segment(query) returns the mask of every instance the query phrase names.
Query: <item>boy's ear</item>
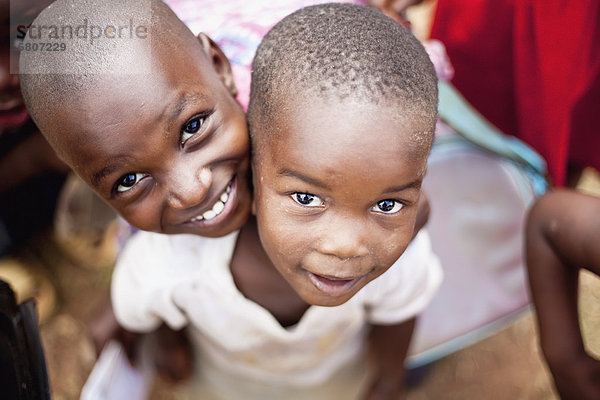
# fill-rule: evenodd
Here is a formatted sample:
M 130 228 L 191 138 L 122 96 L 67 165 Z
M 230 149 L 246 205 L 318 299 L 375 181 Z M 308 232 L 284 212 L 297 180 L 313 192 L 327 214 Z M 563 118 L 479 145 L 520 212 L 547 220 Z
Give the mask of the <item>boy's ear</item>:
M 197 37 L 202 48 L 223 83 L 234 98 L 237 94 L 237 88 L 236 88 L 230 63 L 228 59 L 217 44 L 204 33 L 200 32 Z

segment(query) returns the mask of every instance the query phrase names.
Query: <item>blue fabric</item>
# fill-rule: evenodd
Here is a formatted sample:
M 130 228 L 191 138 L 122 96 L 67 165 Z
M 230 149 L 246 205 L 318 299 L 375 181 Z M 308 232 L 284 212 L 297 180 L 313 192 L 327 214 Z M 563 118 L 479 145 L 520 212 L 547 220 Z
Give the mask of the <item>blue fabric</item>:
M 471 106 L 449 82 L 439 81 L 439 116 L 459 134 L 467 140 L 477 146 L 514 162 L 526 171 L 531 178 L 532 187 L 537 195 L 542 195 L 548 188 L 547 176 L 547 168 L 545 160 L 534 150 L 525 143 L 514 137 L 506 135 L 488 121 Z

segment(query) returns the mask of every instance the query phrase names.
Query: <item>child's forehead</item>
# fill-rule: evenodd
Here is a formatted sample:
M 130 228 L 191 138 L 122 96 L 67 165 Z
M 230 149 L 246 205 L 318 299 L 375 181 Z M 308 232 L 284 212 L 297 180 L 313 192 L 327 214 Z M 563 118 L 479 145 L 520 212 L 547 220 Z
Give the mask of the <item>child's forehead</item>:
M 273 127 L 278 134 L 269 142 L 275 143 L 279 140 L 291 139 L 295 141 L 315 141 L 334 145 L 338 143 L 356 143 L 354 152 L 361 152 L 359 144 L 365 142 L 376 146 L 388 146 L 392 143 L 410 144 L 416 148 L 422 146 L 428 149 L 432 136 L 433 128 L 427 118 L 420 118 L 418 111 L 408 106 L 403 99 L 386 99 L 382 98 L 377 101 L 361 96 L 339 98 L 335 96 L 325 96 L 312 93 L 305 94 L 298 90 L 295 96 L 290 96 L 273 109 L 271 120 Z
M 296 108 L 286 107 L 275 113 L 270 137 L 266 140 L 259 140 L 256 144 L 258 150 L 254 154 L 254 161 L 259 173 L 272 173 L 279 177 L 295 176 L 306 182 L 317 181 L 329 188 L 327 194 L 345 196 L 349 193 L 363 192 L 365 198 L 381 196 L 390 188 L 398 188 L 408 184 L 415 188 L 419 187 L 425 172 L 431 137 L 431 131 L 419 132 L 411 118 L 400 116 L 397 106 L 346 101 L 325 101 L 317 97 Z

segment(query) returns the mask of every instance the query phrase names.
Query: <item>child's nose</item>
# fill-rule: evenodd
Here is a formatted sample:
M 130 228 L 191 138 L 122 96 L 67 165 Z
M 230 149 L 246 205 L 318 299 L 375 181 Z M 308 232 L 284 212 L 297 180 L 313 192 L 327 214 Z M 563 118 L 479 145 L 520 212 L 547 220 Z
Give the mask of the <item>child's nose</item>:
M 171 183 L 168 199 L 169 206 L 176 209 L 183 209 L 195 206 L 201 203 L 205 198 L 209 190 L 212 183 L 212 173 L 209 168 L 204 167 L 199 169 L 191 168 L 180 168 L 172 174 Z
M 19 78 L 18 74 L 10 74 L 10 57 L 4 54 L 0 56 L 0 92 L 16 91 L 20 91 L 19 84 Z
M 368 254 L 367 235 L 363 221 L 349 217 L 340 216 L 332 219 L 326 224 L 324 232 L 319 241 L 319 250 L 322 254 L 331 255 L 343 260 L 364 256 Z

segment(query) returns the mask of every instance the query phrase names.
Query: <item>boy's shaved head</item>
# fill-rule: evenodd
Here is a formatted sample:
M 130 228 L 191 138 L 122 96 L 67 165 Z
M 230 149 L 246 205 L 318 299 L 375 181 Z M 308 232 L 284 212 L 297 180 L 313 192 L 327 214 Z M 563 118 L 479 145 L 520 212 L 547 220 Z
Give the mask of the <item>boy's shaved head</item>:
M 375 104 L 391 103 L 400 105 L 402 115 L 419 121 L 418 127 L 428 134 L 427 141 L 431 141 L 437 114 L 437 80 L 433 66 L 422 46 L 408 30 L 390 18 L 371 8 L 347 4 L 323 4 L 299 10 L 280 21 L 264 38 L 258 49 L 253 63 L 252 86 L 248 115 L 252 136 L 257 119 L 268 129 L 270 119 L 291 99 L 310 96 L 340 100 L 352 98 Z
M 250 205 L 250 192 L 247 180 L 249 164 L 249 142 L 245 114 L 235 99 L 235 88 L 230 62 L 218 46 L 202 32 L 196 37 L 161 0 L 58 0 L 40 14 L 28 30 L 21 59 L 22 89 L 26 103 L 37 125 L 61 158 L 91 187 L 132 225 L 138 229 L 166 233 L 187 233 L 213 237 L 222 236 L 240 228 L 248 216 Z M 57 44 L 56 48 L 40 48 L 44 42 Z
M 28 32 L 23 46 L 40 46 L 44 43 L 55 43 L 63 48 L 58 47 L 59 51 L 22 51 L 20 61 L 21 89 L 31 116 L 60 155 L 65 149 L 60 144 L 63 137 L 47 127 L 58 108 L 67 105 L 78 105 L 85 96 L 93 95 L 95 90 L 116 79 L 136 79 L 136 75 L 152 73 L 152 68 L 161 67 L 155 63 L 163 49 L 173 48 L 197 50 L 197 40 L 189 30 L 161 0 L 134 0 L 112 1 L 90 0 L 58 0 L 45 9 L 36 19 Z M 82 111 L 75 107 L 74 112 Z

